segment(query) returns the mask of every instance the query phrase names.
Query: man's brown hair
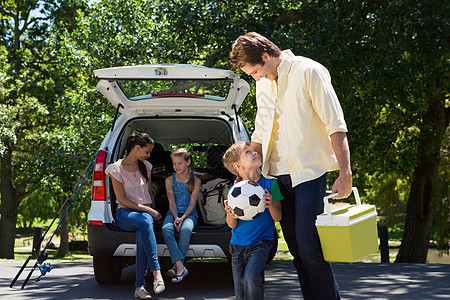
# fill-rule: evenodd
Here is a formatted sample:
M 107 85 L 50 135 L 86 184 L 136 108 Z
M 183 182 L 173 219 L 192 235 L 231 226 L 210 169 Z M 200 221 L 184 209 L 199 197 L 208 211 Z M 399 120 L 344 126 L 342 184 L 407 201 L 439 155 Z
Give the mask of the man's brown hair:
M 280 48 L 263 36 L 255 32 L 250 32 L 244 35 L 239 36 L 232 46 L 232 50 L 229 55 L 231 60 L 231 64 L 237 69 L 242 68 L 247 62 L 251 65 L 258 65 L 256 64 L 264 65 L 262 58 L 263 53 L 267 53 L 270 57 L 278 57 L 282 54 Z
M 241 151 L 245 146 L 250 146 L 252 145 L 248 142 L 244 141 L 240 141 L 235 143 L 227 149 L 223 156 L 223 162 L 225 167 L 233 174 L 237 176 L 239 176 L 238 172 L 237 171 L 233 166 L 233 164 L 240 161 L 240 157 Z

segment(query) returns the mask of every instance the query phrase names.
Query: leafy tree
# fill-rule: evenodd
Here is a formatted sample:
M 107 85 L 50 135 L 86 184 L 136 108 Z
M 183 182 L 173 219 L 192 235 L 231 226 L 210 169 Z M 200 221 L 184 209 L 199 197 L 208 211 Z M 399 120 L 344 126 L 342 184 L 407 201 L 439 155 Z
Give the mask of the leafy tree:
M 397 260 L 399 262 L 425 262 L 436 203 L 436 186 L 440 161 L 439 156 L 441 148 L 446 142 L 444 134 L 449 122 L 449 106 L 445 93 L 448 88 L 448 22 L 444 17 L 449 5 L 445 2 L 433 0 L 425 1 L 338 1 L 311 1 L 295 4 L 283 1 L 218 1 L 213 3 L 206 1 L 164 1 L 160 3 L 161 13 L 156 19 L 170 23 L 172 30 L 164 31 L 159 37 L 171 46 L 165 55 L 171 60 L 182 62 L 201 62 L 210 66 L 227 66 L 227 55 L 231 42 L 239 35 L 252 30 L 262 33 L 283 48 L 290 48 L 297 54 L 304 55 L 321 62 L 330 69 L 337 92 L 340 96 L 349 126 L 353 165 L 356 174 L 396 174 L 410 186 L 402 245 Z M 367 176 L 358 175 L 355 182 L 360 182 Z
M 1 181 L 0 258 L 14 258 L 13 250 L 18 207 L 22 201 L 28 197 L 30 201 L 37 195 L 43 195 L 38 189 L 44 189 L 46 185 L 57 185 L 59 193 L 53 193 L 54 199 L 65 199 L 76 181 L 78 173 L 87 163 L 91 154 L 91 143 L 101 139 L 98 135 L 99 124 L 104 124 L 103 120 L 108 119 L 107 111 L 100 113 L 101 104 L 97 109 L 89 110 L 91 106 L 96 104 L 99 100 L 93 92 L 93 87 L 88 88 L 86 73 L 80 71 L 84 57 L 77 54 L 65 36 L 76 27 L 75 17 L 77 10 L 85 8 L 85 1 L 8 1 L 2 0 L 0 5 L 1 21 L 0 31 L 4 33 L 0 42 L 2 65 L 2 71 L 5 75 L 0 81 L 0 117 L 2 121 L 1 150 Z M 67 247 L 67 239 L 63 240 L 62 255 Z M 39 16 L 30 12 L 40 10 Z M 47 201 L 44 197 L 39 201 Z
M 350 139 L 356 171 L 366 173 L 380 172 L 389 174 L 393 171 L 403 178 L 407 178 L 410 184 L 403 239 L 396 262 L 425 262 L 431 232 L 436 201 L 436 193 L 441 147 L 449 143 L 443 137 L 449 121 L 449 109 L 445 94 L 448 87 L 448 44 L 444 33 L 448 31 L 448 24 L 444 14 L 449 5 L 440 1 L 379 1 L 373 2 L 337 1 L 314 7 L 320 17 L 318 23 L 307 24 L 308 31 L 314 29 L 319 33 L 315 36 L 303 36 L 314 46 L 314 57 L 328 65 L 335 79 L 335 85 L 341 97 L 350 127 Z
M 449 119 L 449 102 L 445 92 L 448 88 L 448 22 L 444 16 L 449 4 L 437 0 L 360 1 L 337 0 L 332 2 L 319 0 L 296 3 L 289 1 L 241 1 L 223 0 L 214 2 L 201 0 L 155 1 L 104 0 L 87 9 L 81 1 L 44 1 L 49 22 L 26 21 L 28 9 L 21 5 L 15 19 L 12 15 L 18 11 L 12 1 L 2 1 L 2 25 L 0 29 L 4 37 L 0 48 L 1 72 L 5 75 L 0 83 L 0 105 L 2 166 L 2 208 L 1 233 L 4 216 L 14 216 L 14 205 L 3 205 L 3 199 L 15 199 L 15 205 L 38 187 L 37 178 L 69 185 L 74 182 L 75 173 L 66 170 L 83 169 L 78 158 L 89 157 L 83 149 L 76 157 L 77 147 L 102 138 L 113 107 L 92 90 L 96 83 L 92 75 L 92 69 L 146 63 L 194 63 L 212 67 L 229 68 L 228 52 L 236 37 L 248 31 L 256 31 L 266 36 L 283 48 L 319 61 L 329 69 L 346 115 L 356 184 L 369 191 L 368 196 L 377 199 L 384 197 L 378 204 L 379 210 L 389 216 L 394 201 L 407 202 L 404 237 L 397 261 L 425 262 L 435 206 L 444 207 L 448 197 L 448 173 L 440 160 L 441 148 L 448 149 L 448 137 L 444 135 Z M 253 89 L 241 109 L 241 113 L 251 129 L 256 108 Z M 449 211 L 440 209 L 437 224 L 444 224 Z M 26 187 L 19 181 L 31 178 L 20 173 L 45 175 L 26 182 Z M 21 24 L 28 24 L 27 35 L 18 35 Z M 438 227 L 436 235 L 445 236 L 445 226 Z M 34 1 L 24 1 L 29 7 L 37 7 Z M 52 153 L 52 165 L 43 153 Z M 22 153 L 24 149 L 31 149 L 34 156 Z M 58 65 L 38 62 L 53 62 L 58 57 Z M 8 174 L 14 174 L 14 180 L 7 181 Z M 20 45 L 20 37 L 29 42 Z

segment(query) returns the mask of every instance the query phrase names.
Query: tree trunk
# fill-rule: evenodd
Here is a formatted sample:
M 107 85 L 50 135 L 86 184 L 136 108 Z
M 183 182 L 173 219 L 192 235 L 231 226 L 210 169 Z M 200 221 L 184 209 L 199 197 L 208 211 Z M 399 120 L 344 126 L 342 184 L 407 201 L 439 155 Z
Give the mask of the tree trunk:
M 67 213 L 64 219 L 61 224 L 60 231 L 60 244 L 58 252 L 58 257 L 63 257 L 67 256 L 69 248 L 69 236 L 68 215 Z M 61 217 L 63 216 L 67 208 L 67 206 L 65 206 L 61 213 Z M 64 199 L 63 199 L 61 205 L 64 201 Z
M 0 258 L 14 259 L 14 246 L 16 230 L 17 212 L 17 207 L 14 187 L 12 184 L 12 178 L 11 161 L 12 155 L 11 151 L 7 150 L 1 160 L 0 171 L 1 181 L 0 192 L 1 196 L 0 219 Z
M 444 100 L 430 101 L 427 112 L 424 116 L 423 125 L 421 129 L 422 141 L 419 145 L 418 156 L 419 163 L 414 170 L 408 202 L 406 216 L 405 225 L 402 242 L 395 263 L 426 263 L 429 241 L 432 230 L 434 211 L 436 204 L 436 190 L 440 159 L 440 150 L 446 127 L 448 126 L 448 121 L 445 114 L 445 109 Z

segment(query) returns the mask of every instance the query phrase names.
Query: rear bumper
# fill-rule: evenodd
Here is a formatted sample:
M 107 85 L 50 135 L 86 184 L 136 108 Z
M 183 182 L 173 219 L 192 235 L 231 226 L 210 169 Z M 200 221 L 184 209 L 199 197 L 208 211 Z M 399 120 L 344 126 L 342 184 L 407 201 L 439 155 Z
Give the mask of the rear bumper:
M 90 255 L 95 256 L 103 255 L 110 256 L 135 256 L 135 233 L 121 230 L 116 227 L 109 224 L 105 224 L 101 226 L 88 225 L 88 250 Z M 229 244 L 231 237 L 231 230 L 226 226 L 219 228 L 208 226 L 200 226 L 194 229 L 191 239 L 190 247 L 186 256 L 194 258 L 211 257 L 221 258 L 230 257 L 229 250 Z M 161 226 L 155 228 L 155 234 L 158 246 L 158 256 L 163 257 L 171 257 L 161 232 Z
M 198 244 L 190 244 L 189 248 L 186 254 L 186 257 L 195 258 L 204 258 L 208 257 L 219 258 L 227 258 L 226 254 L 223 251 L 218 245 Z M 136 256 L 136 244 L 121 244 L 116 250 L 112 256 Z M 170 257 L 170 253 L 168 248 L 166 244 L 157 244 L 157 249 L 158 257 Z

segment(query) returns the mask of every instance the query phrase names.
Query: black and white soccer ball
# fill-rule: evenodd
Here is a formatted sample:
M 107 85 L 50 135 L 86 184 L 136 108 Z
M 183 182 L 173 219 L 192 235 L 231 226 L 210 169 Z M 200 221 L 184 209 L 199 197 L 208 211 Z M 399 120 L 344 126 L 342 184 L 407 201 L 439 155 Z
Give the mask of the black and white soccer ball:
M 232 208 L 234 212 L 240 219 L 245 220 L 251 220 L 256 218 L 263 213 L 264 209 L 264 201 L 263 196 L 265 193 L 264 189 L 254 181 L 245 180 L 239 182 L 232 187 L 229 191 L 227 201 L 228 199 L 228 205 Z

